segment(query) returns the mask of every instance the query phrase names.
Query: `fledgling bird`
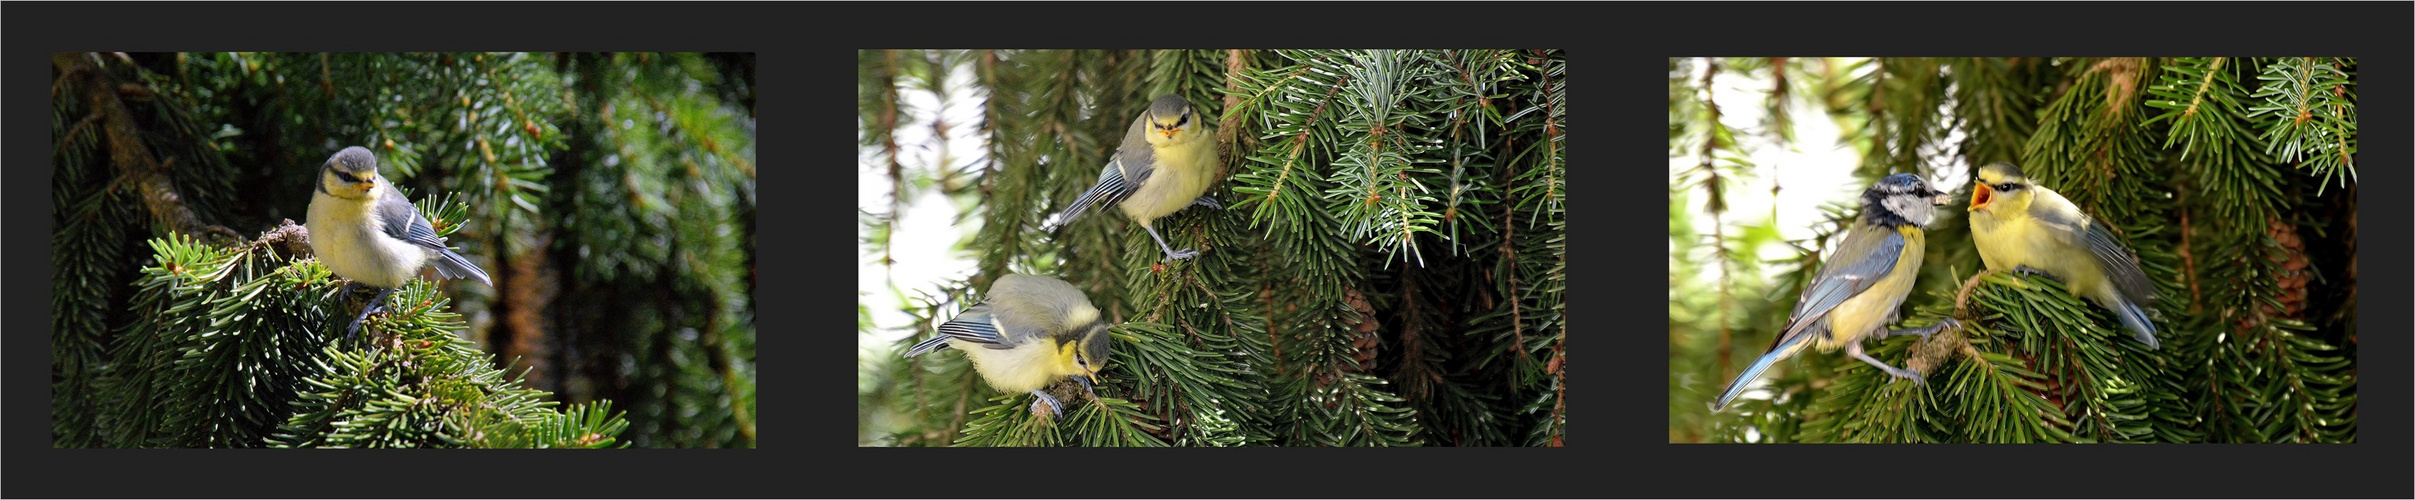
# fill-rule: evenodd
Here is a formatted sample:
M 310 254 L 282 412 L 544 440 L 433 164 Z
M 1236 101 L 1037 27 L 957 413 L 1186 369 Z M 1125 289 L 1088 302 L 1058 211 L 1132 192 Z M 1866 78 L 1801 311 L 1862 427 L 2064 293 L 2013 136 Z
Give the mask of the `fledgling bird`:
M 1951 318 L 1927 327 L 1899 330 L 1887 330 L 1916 280 L 1925 250 L 1925 226 L 1933 220 L 1935 206 L 1948 203 L 1945 195 L 1914 174 L 1894 174 L 1869 187 L 1861 196 L 1859 217 L 1832 254 L 1805 287 L 1784 329 L 1768 351 L 1738 375 L 1710 408 L 1715 412 L 1725 407 L 1776 362 L 1790 357 L 1810 345 L 1825 353 L 1844 346 L 1850 356 L 1878 368 L 1895 377 L 1920 381 L 1920 374 L 1891 366 L 1866 355 L 1861 343 L 1865 338 L 1905 335 L 1927 336 L 1954 322 Z
M 473 278 L 491 287 L 489 274 L 446 246 L 446 239 L 439 237 L 431 223 L 389 182 L 378 174 L 377 161 L 369 149 L 355 146 L 338 151 L 322 165 L 315 192 L 308 208 L 306 226 L 317 259 L 335 275 L 352 280 L 345 290 L 363 285 L 382 289 L 347 328 L 346 336 L 354 336 L 368 314 L 381 308 L 386 297 L 397 287 L 417 277 L 423 267 L 432 265 L 443 278 Z
M 1039 398 L 1031 407 L 1037 413 L 1044 403 L 1054 416 L 1063 414 L 1063 403 L 1041 389 L 1067 376 L 1078 382 L 1095 399 L 1092 382 L 1105 367 L 1109 353 L 1109 325 L 1081 291 L 1068 283 L 1052 277 L 1007 274 L 994 281 L 985 299 L 936 328 L 941 335 L 917 343 L 903 354 L 908 358 L 948 346 L 964 352 L 977 371 L 992 387 L 1005 392 L 1027 391 Z
M 1221 203 L 1205 194 L 1217 180 L 1216 172 L 1220 162 L 1210 124 L 1182 97 L 1170 94 L 1156 98 L 1146 112 L 1133 121 L 1117 152 L 1111 157 L 1095 185 L 1042 227 L 1052 233 L 1096 204 L 1113 204 L 1142 227 L 1161 247 L 1167 261 L 1196 257 L 1194 249 L 1175 250 L 1153 229 L 1153 221 L 1196 204 L 1221 209 Z
M 1980 167 L 1969 207 L 1973 241 L 1987 269 L 2049 275 L 2061 281 L 2074 296 L 2085 298 L 2111 311 L 2118 321 L 2149 349 L 2157 349 L 2156 329 L 2145 307 L 2154 304 L 2155 289 L 2129 250 L 2122 245 L 2106 224 L 2096 221 L 2063 196 L 2034 182 L 2012 163 L 1998 162 Z

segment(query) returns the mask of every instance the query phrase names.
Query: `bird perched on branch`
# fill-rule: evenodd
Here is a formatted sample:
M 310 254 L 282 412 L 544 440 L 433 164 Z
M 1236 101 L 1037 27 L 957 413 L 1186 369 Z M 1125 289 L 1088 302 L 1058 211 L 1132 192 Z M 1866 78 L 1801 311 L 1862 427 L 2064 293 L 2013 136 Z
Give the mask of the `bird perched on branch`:
M 994 388 L 1007 392 L 1027 391 L 1039 398 L 1031 407 L 1037 413 L 1044 403 L 1052 415 L 1063 414 L 1063 403 L 1042 389 L 1059 380 L 1070 377 L 1095 399 L 1092 383 L 1109 358 L 1109 325 L 1081 291 L 1065 281 L 1049 277 L 1009 274 L 994 281 L 985 299 L 936 328 L 941 335 L 919 342 L 903 354 L 908 358 L 948 346 L 965 353 L 979 374 Z
M 1894 377 L 1919 381 L 1921 374 L 1885 364 L 1867 355 L 1860 343 L 1866 338 L 1899 335 L 1927 336 L 1954 322 L 1951 318 L 1932 326 L 1902 330 L 1887 330 L 1916 280 L 1925 249 L 1925 226 L 1933 220 L 1934 206 L 1948 203 L 1945 195 L 1914 174 L 1894 174 L 1869 187 L 1861 196 L 1859 216 L 1845 237 L 1806 286 L 1785 326 L 1769 351 L 1739 374 L 1711 407 L 1714 412 L 1721 410 L 1776 362 L 1793 356 L 1807 346 L 1826 352 L 1844 346 L 1850 356 L 1878 368 Z
M 1998 162 L 1980 167 L 1969 207 L 1972 237 L 1985 266 L 1991 270 L 2050 275 L 2062 282 L 2074 296 L 2084 298 L 2110 310 L 2118 321 L 2149 349 L 2158 348 L 2156 329 L 2144 305 L 2152 306 L 2156 291 L 2134 257 L 2107 225 L 2092 218 L 2064 197 L 2027 177 L 2012 163 Z
M 376 158 L 368 149 L 356 146 L 339 151 L 322 164 L 305 223 L 317 259 L 335 275 L 351 280 L 345 291 L 357 286 L 379 287 L 380 291 L 346 329 L 347 337 L 354 336 L 368 314 L 382 308 L 385 298 L 397 287 L 418 276 L 423 267 L 433 266 L 444 279 L 471 278 L 492 287 L 488 273 L 446 246 L 446 239 L 438 236 L 434 227 L 404 195 L 378 173 Z
M 1210 124 L 1182 97 L 1170 94 L 1156 98 L 1146 112 L 1134 120 L 1116 153 L 1110 158 L 1095 185 L 1043 225 L 1043 231 L 1054 232 L 1096 204 L 1114 205 L 1142 227 L 1160 246 L 1168 261 L 1196 257 L 1194 249 L 1175 250 L 1153 229 L 1153 221 L 1193 205 L 1222 209 L 1221 204 L 1205 194 L 1214 183 L 1220 162 Z

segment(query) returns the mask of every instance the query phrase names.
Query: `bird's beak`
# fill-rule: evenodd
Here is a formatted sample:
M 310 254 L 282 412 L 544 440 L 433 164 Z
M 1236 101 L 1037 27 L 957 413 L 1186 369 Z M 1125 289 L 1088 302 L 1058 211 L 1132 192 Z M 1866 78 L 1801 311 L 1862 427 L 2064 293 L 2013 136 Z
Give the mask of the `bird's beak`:
M 1976 183 L 1968 210 L 1980 210 L 1992 200 L 1993 191 L 1988 185 L 1983 182 Z
M 1943 206 L 1950 203 L 1950 193 L 1938 192 L 1933 199 L 1933 206 Z
M 1178 126 L 1175 128 L 1168 128 L 1158 132 L 1166 137 L 1166 138 L 1171 139 L 1181 130 Z

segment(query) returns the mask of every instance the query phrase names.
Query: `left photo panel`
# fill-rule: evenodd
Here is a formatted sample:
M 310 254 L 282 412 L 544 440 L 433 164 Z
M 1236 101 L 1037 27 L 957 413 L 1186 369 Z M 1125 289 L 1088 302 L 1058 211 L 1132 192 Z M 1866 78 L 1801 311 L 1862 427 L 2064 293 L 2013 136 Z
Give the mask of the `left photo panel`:
M 64 52 L 51 54 L 52 266 L 51 436 L 58 448 L 754 448 L 756 443 L 755 250 L 756 175 L 755 56 L 750 53 L 444 53 Z

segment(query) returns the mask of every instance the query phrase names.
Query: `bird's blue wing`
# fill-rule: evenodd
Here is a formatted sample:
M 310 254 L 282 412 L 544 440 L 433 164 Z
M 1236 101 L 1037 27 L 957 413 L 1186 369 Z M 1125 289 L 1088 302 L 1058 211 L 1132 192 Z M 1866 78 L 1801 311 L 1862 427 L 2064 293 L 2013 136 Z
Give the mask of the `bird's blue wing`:
M 492 286 L 491 280 L 488 274 L 459 254 L 451 251 L 447 246 L 447 240 L 439 236 L 429 220 L 414 207 L 402 193 L 390 184 L 383 184 L 379 187 L 385 191 L 378 201 L 376 214 L 386 235 L 436 252 L 439 257 L 431 262 L 440 274 L 447 279 L 470 278 Z
M 1052 232 L 1083 214 L 1092 206 L 1112 206 L 1126 199 L 1135 191 L 1137 183 L 1125 179 L 1119 165 L 1120 157 L 1110 161 L 1093 187 L 1076 198 L 1062 213 L 1042 227 L 1044 231 Z
M 1812 336 L 1826 330 L 1822 319 L 1838 305 L 1872 287 L 1896 266 L 1907 244 L 1901 233 L 1889 227 L 1857 224 L 1806 286 L 1781 335 L 1777 336 L 1767 351 L 1733 380 L 1711 406 L 1712 412 L 1720 411 L 1745 390 L 1746 386 L 1779 361 L 1793 355 L 1796 350 L 1812 344 Z
M 1154 150 L 1145 140 L 1145 114 L 1133 122 L 1124 140 L 1102 170 L 1094 186 L 1079 196 L 1055 218 L 1042 226 L 1044 231 L 1052 232 L 1082 215 L 1092 206 L 1113 206 L 1127 199 L 1153 174 Z
M 991 349 L 1006 349 L 1010 347 L 1004 343 L 992 312 L 991 304 L 985 301 L 964 311 L 935 329 L 942 335 L 917 345 L 905 355 L 913 356 L 935 348 L 925 348 L 923 344 L 932 344 L 945 345 L 944 341 L 950 339 L 965 341 Z
M 1155 162 L 1154 154 L 1155 150 L 1147 141 L 1147 124 L 1148 115 L 1145 111 L 1141 116 L 1137 117 L 1129 127 L 1116 155 L 1119 161 L 1110 163 L 1110 169 L 1121 169 L 1124 177 L 1135 190 L 1153 175 Z
M 1818 330 L 1811 327 L 1838 305 L 1868 289 L 1887 276 L 1902 256 L 1906 243 L 1903 235 L 1889 227 L 1857 225 L 1807 285 L 1790 317 L 1785 331 L 1772 345 L 1773 349 Z
M 402 193 L 391 185 L 381 182 L 380 189 L 386 190 L 378 201 L 377 214 L 386 235 L 409 242 L 415 245 L 436 250 L 446 250 L 446 240 L 438 236 L 432 225 L 405 197 Z

